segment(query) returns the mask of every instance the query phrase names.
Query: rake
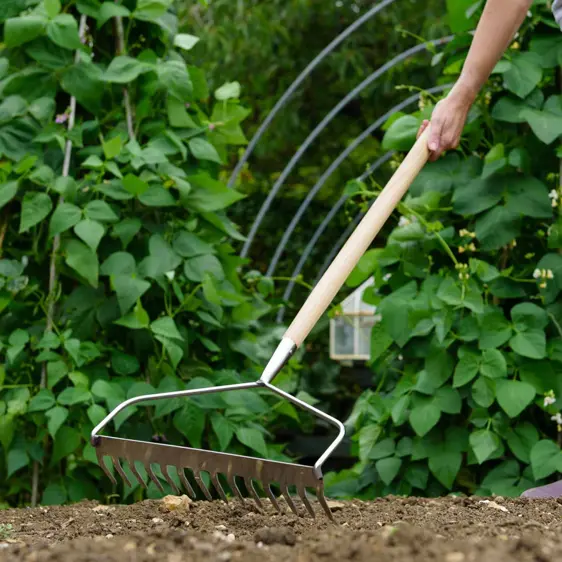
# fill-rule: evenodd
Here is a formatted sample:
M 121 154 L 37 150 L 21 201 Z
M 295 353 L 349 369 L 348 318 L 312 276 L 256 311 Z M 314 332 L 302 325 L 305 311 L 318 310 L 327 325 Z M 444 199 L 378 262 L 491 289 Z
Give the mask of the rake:
M 163 494 L 164 490 L 151 465 L 158 465 L 163 476 L 175 493 L 181 493 L 169 471 L 169 467 L 174 467 L 183 488 L 195 500 L 197 486 L 208 501 L 214 499 L 202 476 L 205 472 L 222 500 L 229 502 L 218 476 L 225 478 L 231 491 L 243 503 L 248 494 L 254 498 L 259 510 L 264 506 L 255 486 L 258 482 L 276 510 L 282 512 L 272 488 L 276 484 L 290 509 L 297 516 L 302 515 L 288 489 L 294 487 L 307 512 L 314 518 L 315 511 L 307 494 L 307 488 L 313 489 L 317 500 L 327 517 L 333 520 L 333 516 L 324 495 L 322 466 L 345 437 L 345 426 L 335 418 L 272 385 L 272 381 L 300 346 L 326 310 L 347 278 L 406 192 L 428 158 L 427 138 L 429 127 L 419 138 L 311 293 L 284 335 L 259 379 L 252 382 L 139 396 L 125 401 L 112 410 L 91 432 L 91 442 L 95 449 L 100 466 L 111 481 L 117 483 L 104 458 L 110 457 L 115 470 L 130 487 L 131 483 L 124 469 L 123 462 L 128 464 L 130 471 L 143 487 L 147 485 L 134 463 L 141 463 L 149 477 Z M 334 440 L 313 466 L 275 461 L 259 458 L 172 445 L 105 436 L 99 434 L 115 416 L 126 408 L 141 402 L 189 397 L 213 393 L 245 390 L 265 388 L 336 427 L 339 432 Z M 240 488 L 240 479 L 244 481 L 245 495 Z

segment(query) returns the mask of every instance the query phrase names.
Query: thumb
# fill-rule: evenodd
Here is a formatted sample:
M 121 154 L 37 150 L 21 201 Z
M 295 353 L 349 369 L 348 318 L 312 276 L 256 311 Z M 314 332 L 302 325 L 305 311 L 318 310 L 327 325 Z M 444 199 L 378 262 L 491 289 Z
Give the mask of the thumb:
M 439 150 L 442 133 L 443 127 L 443 123 L 440 118 L 435 120 L 430 123 L 430 133 L 428 141 L 428 147 L 430 151 L 435 152 Z

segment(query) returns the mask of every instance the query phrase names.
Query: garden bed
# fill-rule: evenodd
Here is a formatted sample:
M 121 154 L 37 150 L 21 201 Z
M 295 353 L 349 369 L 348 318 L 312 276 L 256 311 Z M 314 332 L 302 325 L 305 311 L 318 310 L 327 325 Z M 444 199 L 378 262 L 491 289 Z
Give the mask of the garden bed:
M 560 560 L 562 551 L 562 502 L 555 501 L 467 498 L 420 499 L 416 498 L 385 498 L 370 502 L 332 502 L 336 524 L 331 523 L 320 513 L 316 520 L 275 513 L 272 508 L 261 514 L 251 505 L 243 506 L 233 501 L 229 506 L 219 502 L 185 503 L 171 512 L 162 501 L 146 501 L 130 506 L 104 506 L 90 501 L 72 506 L 0 511 L 0 561 L 42 562 L 69 561 L 145 562 L 151 560 L 170 562 L 213 560 L 227 562 L 231 560 L 258 561 L 323 561 L 352 560 L 356 562 L 438 560 L 457 562 L 510 560 L 515 561 L 541 561 Z

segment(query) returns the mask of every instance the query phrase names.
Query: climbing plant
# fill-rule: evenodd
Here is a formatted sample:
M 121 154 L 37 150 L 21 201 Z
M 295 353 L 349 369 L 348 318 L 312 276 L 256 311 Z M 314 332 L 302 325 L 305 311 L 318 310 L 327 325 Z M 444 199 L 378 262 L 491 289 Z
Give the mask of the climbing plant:
M 244 196 L 219 181 L 219 173 L 231 149 L 247 142 L 240 126 L 249 111 L 239 102 L 240 85 L 230 81 L 210 90 L 203 71 L 192 63 L 190 52 L 199 38 L 179 31 L 173 0 L 140 0 L 117 3 L 94 0 L 14 0 L 3 4 L 1 17 L 0 76 L 0 505 L 60 503 L 88 498 L 140 498 L 144 492 L 141 486 L 113 488 L 98 466 L 89 438 L 93 426 L 121 401 L 144 394 L 242 381 L 258 377 L 254 366 L 265 362 L 278 334 L 260 328 L 260 320 L 269 310 L 269 285 L 252 275 L 241 278 L 232 243 L 243 238 L 226 211 Z M 299 416 L 292 406 L 260 392 L 240 392 L 188 401 L 165 401 L 123 410 L 108 429 L 126 436 L 285 458 L 282 444 L 266 444 L 267 429 L 294 424 Z M 294 391 L 294 373 L 289 368 L 279 382 Z M 157 492 L 150 482 L 148 496 Z
M 381 319 L 372 333 L 371 360 L 373 387 L 362 394 L 346 424 L 359 462 L 351 469 L 329 477 L 331 494 L 371 497 L 388 493 L 440 495 L 449 492 L 516 496 L 526 489 L 557 477 L 562 468 L 562 377 L 562 276 L 559 157 L 562 128 L 562 100 L 558 76 L 562 39 L 547 5 L 539 2 L 527 18 L 520 33 L 498 65 L 471 112 L 460 149 L 423 168 L 398 210 L 400 218 L 383 245 L 366 253 L 348 282 L 354 287 L 374 274 L 375 288 L 365 297 L 378 307 Z M 422 119 L 430 116 L 436 100 L 426 95 L 418 112 L 396 116 L 388 124 L 382 146 L 402 152 L 411 148 Z M 460 34 L 444 56 L 448 80 L 459 74 L 470 41 Z M 374 181 L 348 185 L 359 201 L 373 199 L 381 187 Z

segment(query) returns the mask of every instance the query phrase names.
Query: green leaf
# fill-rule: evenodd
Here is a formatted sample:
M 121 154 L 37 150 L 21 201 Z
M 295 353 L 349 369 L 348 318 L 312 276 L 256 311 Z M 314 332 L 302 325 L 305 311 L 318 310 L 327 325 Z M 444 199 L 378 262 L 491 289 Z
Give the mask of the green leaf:
M 16 196 L 18 189 L 19 185 L 17 181 L 12 181 L 6 183 L 0 184 L 0 209 L 4 207 L 8 203 Z
M 554 142 L 561 135 L 562 119 L 562 115 L 549 111 L 540 110 L 528 107 L 524 107 L 520 112 L 521 117 L 527 122 L 536 136 L 544 143 L 548 145 Z
M 230 421 L 221 414 L 217 412 L 213 412 L 210 419 L 212 428 L 219 442 L 220 451 L 225 451 L 228 447 L 234 434 L 234 430 Z
M 495 380 L 489 379 L 485 377 L 479 377 L 473 385 L 472 388 L 472 396 L 475 402 L 480 406 L 487 408 L 494 402 L 495 396 Z
M 520 332 L 527 331 L 543 330 L 547 326 L 549 321 L 547 313 L 544 309 L 530 302 L 516 304 L 511 310 L 511 316 L 516 330 Z
M 78 29 L 78 25 L 74 17 L 69 14 L 60 14 L 47 23 L 47 34 L 53 43 L 63 48 L 71 50 L 81 49 L 81 44 Z
M 166 337 L 167 338 L 174 339 L 182 341 L 184 339 L 179 332 L 174 321 L 171 317 L 161 317 L 154 321 L 151 325 L 151 329 L 154 334 Z
M 457 388 L 466 384 L 474 379 L 478 372 L 480 364 L 478 357 L 471 353 L 465 353 L 460 359 L 455 369 L 453 381 L 453 387 Z
M 426 394 L 432 394 L 448 380 L 453 373 L 454 365 L 454 361 L 450 355 L 442 352 L 442 349 L 429 354 L 425 361 L 425 365 L 424 369 L 420 374 L 415 389 Z
M 107 82 L 120 83 L 122 84 L 132 82 L 142 74 L 154 69 L 151 65 L 137 60 L 128 56 L 118 56 L 113 59 L 104 74 L 102 79 Z
M 156 68 L 158 75 L 159 81 L 164 88 L 168 91 L 168 93 L 176 98 L 183 103 L 191 101 L 193 96 L 193 87 L 190 75 L 184 62 L 177 60 L 169 60 L 158 64 Z
M 395 425 L 400 426 L 408 420 L 408 409 L 410 405 L 410 395 L 405 395 L 400 397 L 396 403 L 392 408 L 391 413 L 392 419 Z
M 516 334 L 510 341 L 509 344 L 513 351 L 519 355 L 533 359 L 542 359 L 546 357 L 546 337 L 544 331 L 538 331 L 532 330 Z
M 64 197 L 73 197 L 77 190 L 76 182 L 74 178 L 69 176 L 60 176 L 54 181 L 53 185 L 53 189 L 58 193 Z
M 132 14 L 135 19 L 144 20 L 149 22 L 153 22 L 162 16 L 165 15 L 173 0 L 137 0 L 136 10 Z
M 393 458 L 388 458 L 379 460 L 375 463 L 375 467 L 381 479 L 386 485 L 390 485 L 395 478 L 398 474 L 402 465 L 402 459 L 395 457 L 391 457 Z
M 120 375 L 125 376 L 131 375 L 139 371 L 140 367 L 137 357 L 118 351 L 114 351 L 111 356 L 111 362 L 112 368 L 116 373 Z
M 236 429 L 235 433 L 238 440 L 246 446 L 264 457 L 267 457 L 267 447 L 262 433 L 257 429 L 249 427 L 243 427 Z
M 188 208 L 198 212 L 212 212 L 221 210 L 244 198 L 245 196 L 233 189 L 227 187 L 221 182 L 215 180 L 203 173 L 188 177 L 193 189 L 186 199 L 186 204 Z
M 449 452 L 443 451 L 436 455 L 430 456 L 428 464 L 430 471 L 443 486 L 449 490 L 451 490 L 462 463 L 462 454 L 457 452 Z
M 136 274 L 136 264 L 135 259 L 129 252 L 114 252 L 103 263 L 100 270 L 102 275 L 110 276 L 125 275 L 129 276 Z
M 145 182 L 136 176 L 132 174 L 127 174 L 123 179 L 123 187 L 130 193 L 136 196 L 141 195 L 149 189 L 149 185 Z
M 206 140 L 200 137 L 197 137 L 189 140 L 188 145 L 191 152 L 196 159 L 201 160 L 206 160 L 222 164 L 221 159 L 215 147 L 210 143 Z
M 108 414 L 106 410 L 103 406 L 96 404 L 92 404 L 87 411 L 88 418 L 93 425 L 95 426 L 101 422 L 103 418 Z
M 27 452 L 24 447 L 19 447 L 17 448 L 13 448 L 9 450 L 7 455 L 6 462 L 6 475 L 8 479 L 16 472 L 29 464 L 30 460 L 29 456 Z
M 85 208 L 85 213 L 87 218 L 101 222 L 115 222 L 119 220 L 119 218 L 105 201 L 99 200 L 95 200 L 88 203 Z
M 122 275 L 115 275 L 111 280 L 112 287 L 116 293 L 121 314 L 126 314 L 129 310 L 137 301 L 140 297 L 150 289 L 151 285 L 149 282 L 129 275 L 124 274 Z M 134 314 L 138 321 L 143 321 L 145 313 L 140 316 Z
M 405 115 L 395 120 L 390 126 L 383 137 L 382 147 L 385 151 L 389 150 L 406 151 L 410 150 L 414 143 L 421 123 L 419 119 L 411 115 Z
M 441 412 L 436 404 L 432 401 L 426 401 L 415 406 L 411 411 L 409 420 L 412 427 L 418 436 L 422 437 L 428 433 L 438 422 L 441 416 Z
M 59 429 L 67 419 L 69 413 L 67 409 L 63 407 L 59 406 L 55 406 L 46 412 L 47 421 L 47 425 L 49 433 L 54 439 Z
M 4 42 L 8 48 L 16 47 L 31 41 L 44 33 L 48 21 L 44 17 L 36 15 L 28 15 L 19 17 L 7 19 L 4 26 Z
M 239 99 L 241 92 L 241 87 L 239 82 L 235 81 L 224 84 L 216 90 L 214 94 L 216 99 L 220 101 L 223 101 L 231 99 Z
M 59 430 L 54 438 L 53 454 L 51 460 L 51 465 L 54 465 L 64 458 L 75 452 L 80 445 L 81 441 L 80 433 L 74 428 L 67 426 L 62 426 Z
M 535 444 L 539 441 L 539 434 L 537 429 L 529 422 L 524 422 L 519 424 L 514 428 L 510 428 L 507 433 L 506 440 L 509 447 L 515 456 L 521 461 L 527 464 L 531 462 L 530 453 Z
M 505 380 L 501 379 L 496 382 L 496 395 L 498 403 L 503 410 L 512 418 L 516 417 L 531 403 L 534 398 L 536 393 L 534 387 L 528 383 L 515 380 Z
M 359 459 L 362 461 L 369 458 L 382 432 L 380 425 L 371 424 L 362 427 L 359 432 L 358 438 L 359 446 Z
M 52 237 L 58 234 L 60 234 L 71 228 L 79 222 L 82 214 L 82 212 L 80 208 L 70 203 L 62 202 L 56 208 L 53 214 L 52 214 L 49 226 L 49 235 Z
M 515 176 L 510 178 L 507 184 L 508 191 L 506 207 L 510 212 L 525 216 L 536 218 L 551 218 L 553 213 L 551 202 L 548 195 L 548 189 L 546 185 L 537 179 L 532 177 L 525 177 Z
M 206 416 L 205 412 L 194 404 L 184 406 L 174 415 L 173 422 L 175 428 L 188 439 L 189 446 L 197 448 L 201 448 L 205 426 L 205 420 Z
M 395 440 L 392 438 L 386 438 L 381 441 L 377 442 L 371 451 L 368 459 L 376 460 L 384 458 L 394 456 L 396 448 Z
M 91 394 L 87 389 L 78 387 L 68 387 L 61 392 L 57 397 L 57 401 L 60 405 L 67 406 L 72 406 L 80 403 L 87 402 L 91 399 Z
M 175 206 L 177 202 L 168 190 L 160 186 L 153 185 L 145 192 L 138 196 L 140 202 L 144 205 L 150 207 L 160 207 Z
M 510 324 L 500 309 L 487 308 L 480 320 L 480 330 L 479 345 L 480 349 L 488 349 L 500 347 L 508 341 L 512 334 L 512 330 Z
M 65 503 L 68 498 L 67 493 L 63 485 L 56 483 L 52 482 L 46 486 L 43 492 L 41 500 L 41 505 L 49 506 L 50 505 L 61 505 Z
M 113 236 L 118 237 L 121 241 L 123 248 L 126 248 L 134 238 L 140 230 L 142 226 L 142 222 L 137 218 L 128 218 L 123 220 L 117 224 L 113 226 Z
M 540 480 L 549 476 L 559 471 L 562 460 L 562 453 L 556 443 L 551 440 L 545 439 L 536 443 L 531 450 L 530 454 L 531 466 L 535 480 Z
M 44 0 L 44 4 L 45 10 L 49 18 L 53 18 L 58 14 L 60 13 L 61 9 L 61 5 L 60 0 Z
M 212 255 L 202 255 L 186 260 L 184 264 L 184 275 L 190 280 L 196 282 L 202 282 L 206 275 L 210 275 L 217 280 L 221 281 L 225 278 L 225 274 L 222 265 L 216 256 Z
M 496 450 L 500 447 L 501 443 L 500 439 L 496 433 L 487 429 L 480 429 L 482 430 L 477 430 L 472 433 L 469 438 L 469 442 L 472 449 L 479 464 L 481 464 L 490 458 Z
M 71 240 L 67 242 L 65 249 L 65 260 L 66 264 L 87 281 L 92 287 L 97 288 L 98 284 L 99 266 L 97 254 L 84 244 L 76 240 Z
M 130 11 L 126 7 L 122 5 L 118 5 L 108 1 L 102 4 L 99 10 L 99 14 L 97 18 L 98 27 L 101 27 L 109 20 L 116 17 L 130 17 Z
M 51 390 L 47 389 L 41 389 L 31 400 L 28 409 L 28 413 L 35 412 L 44 411 L 54 406 L 55 402 L 54 396 Z
M 542 69 L 540 63 L 540 58 L 535 53 L 527 52 L 516 52 L 512 54 L 508 69 L 503 73 L 504 85 L 508 90 L 514 93 L 521 98 L 527 97 L 534 89 L 540 81 L 542 77 Z
M 212 246 L 194 234 L 193 234 L 182 229 L 175 237 L 172 244 L 173 251 L 184 258 L 188 258 L 205 255 L 213 254 L 214 250 Z
M 480 370 L 481 374 L 490 378 L 501 378 L 507 376 L 507 364 L 504 356 L 502 352 L 496 349 L 488 349 L 483 351 L 482 362 L 480 366 Z
M 168 96 L 167 103 L 167 110 L 170 126 L 177 128 L 195 128 L 198 126 L 188 113 L 184 103 L 171 96 Z
M 117 135 L 110 139 L 102 143 L 102 147 L 106 160 L 111 160 L 116 158 L 121 153 L 123 144 L 121 137 L 118 133 Z
M 76 224 L 74 230 L 75 234 L 87 244 L 94 252 L 97 251 L 99 244 L 105 233 L 103 225 L 96 221 L 88 218 L 83 220 Z
M 174 37 L 174 46 L 182 49 L 188 51 L 192 49 L 199 41 L 199 38 L 195 36 L 187 34 L 179 34 Z
M 524 102 L 512 98 L 508 96 L 504 96 L 496 103 L 492 111 L 492 116 L 495 120 L 511 123 L 521 123 L 525 121 L 525 119 L 522 115 L 524 109 L 529 108 Z
M 465 216 L 472 216 L 482 212 L 493 207 L 499 203 L 502 197 L 503 188 L 503 184 L 493 177 L 488 178 L 477 178 L 465 184 L 460 184 L 455 190 L 453 196 L 453 208 L 455 213 Z
M 19 234 L 22 234 L 40 222 L 49 214 L 52 209 L 52 200 L 46 193 L 28 192 L 24 195 L 20 220 Z
M 461 396 L 457 390 L 449 386 L 443 386 L 436 391 L 435 398 L 435 403 L 443 413 L 454 414 L 460 413 L 462 405 Z
M 475 231 L 478 239 L 481 243 L 483 250 L 496 250 L 506 245 L 518 237 L 520 233 L 521 223 L 519 214 L 512 211 L 507 207 L 497 206 L 481 216 L 476 220 Z
M 130 313 L 125 315 L 120 319 L 115 321 L 115 324 L 123 326 L 132 329 L 143 329 L 148 328 L 150 323 L 150 319 L 147 312 L 143 308 L 139 301 Z

